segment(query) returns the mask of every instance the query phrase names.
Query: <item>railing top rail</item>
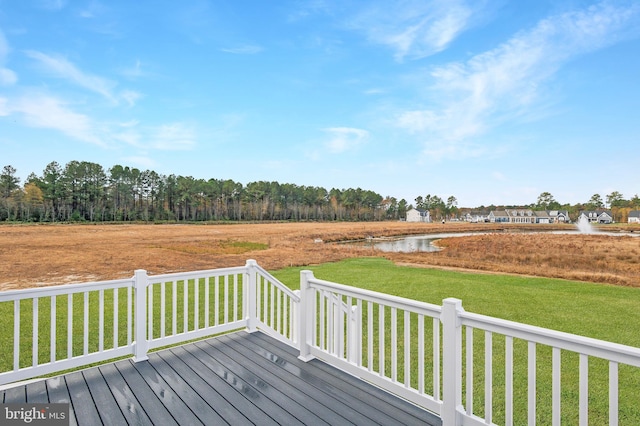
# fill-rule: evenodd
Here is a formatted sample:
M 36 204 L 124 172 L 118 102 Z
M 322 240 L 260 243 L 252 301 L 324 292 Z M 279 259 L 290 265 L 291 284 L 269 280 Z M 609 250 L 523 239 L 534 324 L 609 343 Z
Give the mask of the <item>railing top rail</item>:
M 71 294 L 104 289 L 110 289 L 128 287 L 133 286 L 134 281 L 131 277 L 127 279 L 111 280 L 106 281 L 59 285 L 35 288 L 1 291 L 0 294 L 0 302 L 43 297 Z
M 336 291 L 344 295 L 365 299 L 377 303 L 428 315 L 432 317 L 439 317 L 441 313 L 441 306 L 419 301 L 372 291 L 336 283 L 315 278 L 311 278 L 308 283 L 313 287 L 325 290 Z
M 271 282 L 279 289 L 284 293 L 290 297 L 295 302 L 300 302 L 300 297 L 292 290 L 281 282 L 267 271 L 260 266 L 256 264 L 256 269 L 260 275 L 266 278 Z
M 183 279 L 188 279 L 199 278 L 205 276 L 222 276 L 243 273 L 247 271 L 247 266 L 240 266 L 238 267 L 231 267 L 196 271 L 182 272 L 154 275 L 150 275 L 148 278 L 150 283 L 155 283 L 163 281 L 173 281 Z
M 610 342 L 535 326 L 487 316 L 468 312 L 461 312 L 460 317 L 463 325 L 525 340 L 578 353 L 634 366 L 640 367 L 640 348 Z

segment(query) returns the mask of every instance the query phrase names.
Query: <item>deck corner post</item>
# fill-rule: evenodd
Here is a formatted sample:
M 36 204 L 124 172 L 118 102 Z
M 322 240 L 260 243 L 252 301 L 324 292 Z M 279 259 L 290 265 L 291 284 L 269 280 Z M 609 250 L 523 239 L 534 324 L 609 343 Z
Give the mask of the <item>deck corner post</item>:
M 252 333 L 257 331 L 257 320 L 258 322 L 257 313 L 257 262 L 251 258 L 246 261 L 246 270 L 245 279 L 248 285 L 248 291 L 243 292 L 245 299 L 244 305 L 246 308 L 245 320 L 246 319 L 247 332 Z
M 461 300 L 454 298 L 448 298 L 443 300 L 441 316 L 441 320 L 443 328 L 443 373 L 442 384 L 443 382 L 442 408 L 441 417 L 443 426 L 456 426 L 461 424 L 460 414 L 464 412 L 462 404 L 462 329 L 460 315 L 464 311 Z
M 312 335 L 314 310 L 313 307 L 313 290 L 310 286 L 310 280 L 314 278 L 312 271 L 306 270 L 300 271 L 300 307 L 298 311 L 298 331 L 299 335 L 298 340 L 300 350 L 300 354 L 298 358 L 306 362 L 314 358 L 310 351 Z
M 148 275 L 146 270 L 141 269 L 135 271 L 134 280 L 134 296 L 135 300 L 134 317 L 134 362 L 144 361 L 148 359 L 148 339 L 152 337 L 146 335 L 147 325 L 147 299 Z

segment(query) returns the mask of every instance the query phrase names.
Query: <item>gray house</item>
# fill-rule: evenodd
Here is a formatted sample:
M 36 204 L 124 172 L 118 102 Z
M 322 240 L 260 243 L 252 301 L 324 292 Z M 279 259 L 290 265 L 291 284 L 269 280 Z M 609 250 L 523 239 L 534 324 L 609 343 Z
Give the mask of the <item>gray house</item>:
M 628 215 L 628 223 L 640 223 L 640 210 L 632 210 L 634 211 L 630 211 Z
M 406 212 L 406 222 L 431 222 L 430 213 L 428 210 L 425 210 L 412 208 Z
M 594 211 L 582 211 L 579 216 L 579 220 L 584 217 L 589 223 L 597 223 L 608 224 L 613 223 L 613 216 L 611 210 L 596 210 Z
M 567 211 L 562 211 L 554 210 L 548 211 L 542 210 L 522 209 L 507 209 L 501 210 L 491 211 L 489 215 L 489 221 L 495 223 L 538 224 L 567 223 L 571 220 L 570 219 Z

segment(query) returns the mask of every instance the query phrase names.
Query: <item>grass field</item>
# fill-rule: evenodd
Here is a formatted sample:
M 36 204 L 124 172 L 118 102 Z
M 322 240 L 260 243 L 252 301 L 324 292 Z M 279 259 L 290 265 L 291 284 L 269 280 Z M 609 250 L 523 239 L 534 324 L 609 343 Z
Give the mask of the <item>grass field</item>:
M 273 271 L 273 275 L 293 289 L 298 288 L 301 269 L 311 269 L 317 278 L 440 305 L 443 298 L 454 297 L 462 299 L 464 308 L 468 311 L 634 346 L 640 346 L 640 336 L 636 332 L 640 319 L 640 289 L 546 278 L 472 273 L 419 267 L 397 266 L 388 259 L 371 257 L 350 259 L 311 266 L 286 268 Z M 640 421 L 640 410 L 635 402 L 640 398 L 640 372 L 622 366 L 620 376 L 621 424 L 633 424 Z M 606 396 L 608 364 L 595 360 L 590 363 L 590 418 L 593 423 L 606 422 L 607 412 Z M 563 355 L 563 423 L 572 424 L 577 422 L 577 355 Z M 538 424 L 549 424 L 551 384 L 550 375 L 550 348 L 538 349 Z M 517 423 L 526 421 L 526 342 L 516 340 L 514 348 L 516 380 L 514 393 Z M 503 382 L 504 354 L 504 339 L 496 335 L 493 340 L 494 368 L 494 420 L 500 423 L 504 416 Z M 48 361 L 50 344 L 49 333 L 50 305 L 43 302 L 39 308 L 39 356 L 40 362 Z M 26 366 L 31 364 L 31 305 L 25 301 L 21 307 L 23 347 L 21 365 Z M 56 350 L 58 357 L 64 357 L 67 351 L 66 314 L 66 298 L 57 298 L 57 324 L 59 329 Z M 475 389 L 483 389 L 484 339 L 479 335 L 474 338 L 474 383 Z M 89 297 L 89 350 L 95 350 L 97 343 L 96 333 L 99 308 L 97 295 L 92 293 Z M 11 368 L 12 343 L 4 332 L 0 344 L 2 371 Z M 121 289 L 119 296 L 120 345 L 126 344 L 126 296 Z M 83 298 L 74 297 L 74 336 L 83 334 Z M 0 329 L 12 330 L 12 303 L 0 304 Z M 112 340 L 113 315 L 105 308 L 105 335 L 107 343 Z M 481 392 L 476 392 L 474 402 L 478 415 L 483 413 L 484 399 Z M 78 356 L 83 350 L 80 339 L 74 343 L 73 354 Z M 106 292 L 104 307 L 112 306 L 112 293 Z
M 288 268 L 274 272 L 275 277 L 292 286 L 298 285 L 300 269 L 311 269 L 318 278 L 440 305 L 443 298 L 454 297 L 463 300 L 463 307 L 468 311 L 633 346 L 640 346 L 640 336 L 637 331 L 640 320 L 640 289 L 545 278 L 477 274 L 422 268 L 400 267 L 385 259 L 377 258 L 352 259 L 305 268 Z M 589 368 L 590 403 L 589 424 L 608 424 L 607 385 L 608 363 L 591 358 Z M 637 403 L 640 397 L 640 371 L 630 367 L 620 367 L 620 424 L 640 424 L 640 408 Z M 562 366 L 562 424 L 577 424 L 578 390 L 578 358 L 577 354 L 563 353 Z M 539 346 L 537 353 L 538 424 L 551 424 L 551 349 Z M 516 340 L 514 348 L 514 368 L 516 380 L 514 386 L 515 410 L 515 424 L 526 424 L 526 403 L 527 351 L 526 342 Z M 493 336 L 494 395 L 493 407 L 495 420 L 499 425 L 504 418 L 504 338 Z M 477 334 L 474 338 L 474 385 L 476 389 L 484 389 L 484 338 Z M 476 390 L 474 405 L 481 415 L 484 411 L 484 398 Z

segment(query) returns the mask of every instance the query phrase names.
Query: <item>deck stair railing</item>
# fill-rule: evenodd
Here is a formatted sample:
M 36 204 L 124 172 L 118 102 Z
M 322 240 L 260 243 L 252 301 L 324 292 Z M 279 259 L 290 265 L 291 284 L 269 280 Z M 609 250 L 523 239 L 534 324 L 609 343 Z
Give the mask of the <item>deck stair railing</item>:
M 636 424 L 640 418 L 638 394 L 640 383 L 640 349 L 632 347 L 467 312 L 459 299 L 444 299 L 442 307 L 317 279 L 311 271 L 301 271 L 301 316 L 300 359 L 307 360 L 317 357 L 409 400 L 439 415 L 444 425 L 595 424 Z M 624 396 L 620 391 L 622 380 L 632 385 Z

